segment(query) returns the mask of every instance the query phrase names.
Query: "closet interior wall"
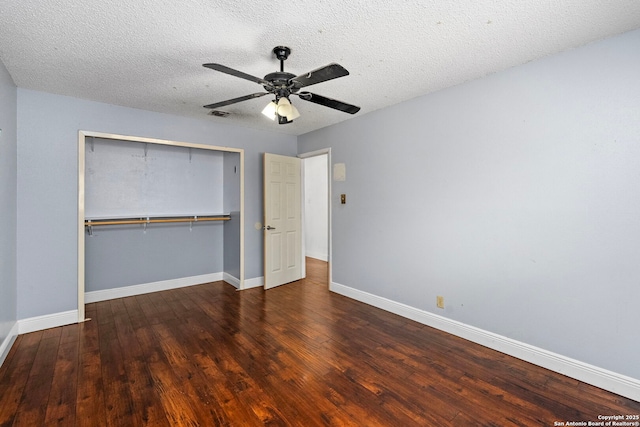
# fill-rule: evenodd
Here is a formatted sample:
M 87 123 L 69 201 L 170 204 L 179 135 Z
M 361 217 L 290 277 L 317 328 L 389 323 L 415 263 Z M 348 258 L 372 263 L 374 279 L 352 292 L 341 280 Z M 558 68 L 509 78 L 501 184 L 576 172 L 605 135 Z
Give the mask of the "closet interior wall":
M 85 293 L 206 275 L 216 275 L 240 278 L 240 153 L 106 138 L 87 137 L 85 143 L 85 219 L 152 218 L 172 218 L 184 216 L 231 215 L 231 221 L 190 221 L 171 223 L 128 224 L 85 227 Z
M 243 265 L 242 260 L 241 240 L 243 240 L 241 214 L 241 165 L 239 153 L 225 152 L 223 155 L 223 172 L 224 180 L 223 203 L 225 212 L 229 214 L 231 219 L 224 222 L 223 263 L 225 275 L 225 280 L 238 288 L 241 287 L 239 280 L 242 276 Z

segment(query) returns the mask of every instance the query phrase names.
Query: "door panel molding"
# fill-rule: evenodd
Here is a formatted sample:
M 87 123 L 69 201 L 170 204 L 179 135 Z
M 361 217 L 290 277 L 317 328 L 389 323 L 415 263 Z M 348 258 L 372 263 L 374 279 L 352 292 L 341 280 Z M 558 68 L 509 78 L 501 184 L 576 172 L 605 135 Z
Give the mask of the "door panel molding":
M 302 251 L 302 213 L 301 184 L 302 180 L 301 167 L 302 162 L 299 158 L 265 153 L 264 160 L 264 288 L 267 289 L 301 279 L 304 275 L 304 255 Z

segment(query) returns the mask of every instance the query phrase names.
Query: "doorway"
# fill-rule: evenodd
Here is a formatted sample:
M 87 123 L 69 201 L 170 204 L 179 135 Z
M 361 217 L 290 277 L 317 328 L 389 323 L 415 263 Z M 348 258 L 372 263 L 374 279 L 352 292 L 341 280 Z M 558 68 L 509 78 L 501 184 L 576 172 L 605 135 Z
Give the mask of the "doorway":
M 300 154 L 299 156 L 303 161 L 302 173 L 303 177 L 303 249 L 305 257 L 306 275 L 308 279 L 317 280 L 329 287 L 331 280 L 331 182 L 330 178 L 331 148 Z

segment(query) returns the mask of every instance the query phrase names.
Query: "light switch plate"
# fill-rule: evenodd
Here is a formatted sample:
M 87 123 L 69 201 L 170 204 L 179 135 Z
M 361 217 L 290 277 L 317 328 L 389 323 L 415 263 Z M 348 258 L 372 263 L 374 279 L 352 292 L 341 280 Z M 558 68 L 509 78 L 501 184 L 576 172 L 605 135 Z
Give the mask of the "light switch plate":
M 346 181 L 346 165 L 343 163 L 335 163 L 333 169 L 333 177 L 334 181 Z

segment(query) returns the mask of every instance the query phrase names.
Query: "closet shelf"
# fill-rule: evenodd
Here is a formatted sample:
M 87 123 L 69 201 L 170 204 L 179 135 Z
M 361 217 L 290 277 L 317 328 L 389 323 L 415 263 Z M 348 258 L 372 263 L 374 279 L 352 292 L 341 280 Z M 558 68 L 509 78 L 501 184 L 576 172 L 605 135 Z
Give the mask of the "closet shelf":
M 231 219 L 229 214 L 214 214 L 212 215 L 185 215 L 163 216 L 152 216 L 126 217 L 113 217 L 89 218 L 85 218 L 85 226 L 88 227 L 110 225 L 146 224 L 161 223 L 181 223 L 186 222 L 191 223 L 195 222 L 216 221 L 226 221 Z

